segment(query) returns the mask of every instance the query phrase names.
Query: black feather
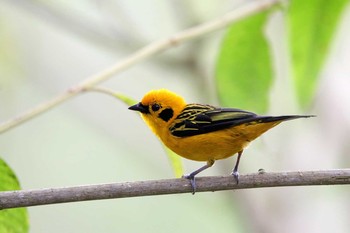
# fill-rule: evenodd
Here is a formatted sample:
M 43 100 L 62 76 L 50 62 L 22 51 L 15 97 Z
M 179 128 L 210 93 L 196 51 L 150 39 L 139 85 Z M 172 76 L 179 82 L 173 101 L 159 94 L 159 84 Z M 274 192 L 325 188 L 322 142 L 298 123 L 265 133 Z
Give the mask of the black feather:
M 189 104 L 182 112 L 174 121 L 169 129 L 174 136 L 180 137 L 184 137 L 197 135 L 215 131 L 243 124 L 256 122 L 263 123 L 278 121 L 290 120 L 298 118 L 312 117 L 310 116 L 299 115 L 279 116 L 260 116 L 253 113 L 238 109 L 230 108 L 218 108 L 208 105 L 193 104 Z
M 170 120 L 173 116 L 174 111 L 170 108 L 165 108 L 167 109 L 162 110 L 159 115 L 160 118 L 166 122 Z

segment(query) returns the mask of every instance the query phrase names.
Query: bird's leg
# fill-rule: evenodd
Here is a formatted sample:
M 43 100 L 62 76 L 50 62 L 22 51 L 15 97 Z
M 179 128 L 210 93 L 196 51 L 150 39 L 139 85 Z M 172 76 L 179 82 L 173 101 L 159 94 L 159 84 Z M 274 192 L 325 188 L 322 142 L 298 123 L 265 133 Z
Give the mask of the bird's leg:
M 238 155 L 235 166 L 232 172 L 232 174 L 234 177 L 238 185 L 239 181 L 239 175 L 238 168 L 241 156 L 243 152 L 243 151 L 244 150 L 240 151 L 239 150 Z
M 196 187 L 195 176 L 199 173 L 203 171 L 212 166 L 213 166 L 213 165 L 215 161 L 214 160 L 211 160 L 207 161 L 207 164 L 203 166 L 198 169 L 187 175 L 184 175 L 183 178 L 189 179 L 192 187 L 192 194 L 195 194 L 196 190 Z

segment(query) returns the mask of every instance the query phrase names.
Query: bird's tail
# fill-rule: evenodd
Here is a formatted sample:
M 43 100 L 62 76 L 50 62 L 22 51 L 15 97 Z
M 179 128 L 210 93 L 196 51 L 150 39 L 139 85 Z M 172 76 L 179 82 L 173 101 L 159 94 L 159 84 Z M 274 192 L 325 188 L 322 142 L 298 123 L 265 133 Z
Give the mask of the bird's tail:
M 290 120 L 301 118 L 305 118 L 316 117 L 315 115 L 285 115 L 283 116 L 262 116 L 258 118 L 261 118 L 257 121 L 264 123 L 273 122 L 280 122 Z

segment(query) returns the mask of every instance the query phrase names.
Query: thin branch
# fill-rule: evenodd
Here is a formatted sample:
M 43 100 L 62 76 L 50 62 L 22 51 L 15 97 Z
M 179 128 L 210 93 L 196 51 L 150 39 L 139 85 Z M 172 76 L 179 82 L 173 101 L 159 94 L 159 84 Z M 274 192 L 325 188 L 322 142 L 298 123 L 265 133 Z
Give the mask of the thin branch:
M 186 179 L 168 179 L 164 180 L 143 181 L 80 186 L 60 188 L 52 188 L 36 190 L 10 191 L 0 192 L 0 210 L 4 209 L 42 205 L 83 201 L 118 198 L 135 197 L 157 195 L 185 193 L 192 193 L 190 182 Z M 337 170 L 292 172 L 258 173 L 241 175 L 239 184 L 230 176 L 200 177 L 196 179 L 197 187 L 197 193 L 202 192 L 228 190 L 269 187 L 298 186 L 325 185 L 329 185 L 350 184 L 350 169 Z
M 106 22 L 96 22 L 87 17 L 82 17 L 82 15 L 77 15 L 76 13 L 54 7 L 46 2 L 31 0 L 8 0 L 9 4 L 14 4 L 37 17 L 41 18 L 42 21 L 49 22 L 73 34 L 78 36 L 95 45 L 99 46 L 109 52 L 114 51 L 128 53 L 132 50 L 135 50 L 141 47 L 145 44 L 140 38 L 139 36 L 135 36 L 129 33 L 138 30 L 133 29 L 131 23 L 127 21 L 122 23 L 127 29 L 110 25 Z M 186 64 L 186 60 L 173 56 L 163 56 L 160 58 L 156 58 L 155 61 L 166 65 L 181 65 Z M 122 10 L 116 6 L 113 10 L 113 14 L 123 14 Z M 102 15 L 106 16 L 105 12 L 101 12 Z M 125 21 L 126 16 L 122 17 Z M 121 10 L 118 12 L 114 12 L 117 10 Z
M 279 3 L 279 0 L 260 0 L 251 2 L 224 15 L 213 20 L 177 33 L 165 39 L 154 42 L 134 53 L 107 69 L 90 77 L 78 84 L 68 89 L 64 92 L 56 97 L 35 107 L 20 115 L 0 124 L 0 133 L 2 133 L 16 126 L 17 126 L 38 115 L 45 112 L 84 91 L 99 84 L 126 69 L 148 58 L 186 41 L 194 39 L 214 31 L 221 29 L 238 20 L 258 12 L 265 10 L 278 3 Z

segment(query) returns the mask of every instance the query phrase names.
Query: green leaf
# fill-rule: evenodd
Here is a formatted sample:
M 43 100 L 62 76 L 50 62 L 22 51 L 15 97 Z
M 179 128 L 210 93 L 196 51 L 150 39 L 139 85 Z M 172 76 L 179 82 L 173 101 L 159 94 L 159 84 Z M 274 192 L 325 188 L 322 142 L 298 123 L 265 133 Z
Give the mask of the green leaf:
M 113 93 L 114 97 L 115 97 L 122 101 L 123 102 L 127 105 L 130 106 L 135 104 L 139 101 L 137 101 L 131 98 L 120 93 L 115 92 Z
M 167 155 L 176 177 L 181 177 L 183 174 L 183 167 L 181 158 L 179 156 L 169 149 L 164 145 L 163 144 L 166 153 Z M 123 94 L 113 91 L 109 89 L 103 88 L 99 88 L 94 90 L 106 93 L 111 95 L 115 97 L 123 102 L 127 105 L 129 106 L 137 103 L 138 101 L 135 100 Z
M 266 11 L 249 17 L 237 23 L 230 27 L 222 42 L 216 68 L 216 81 L 219 99 L 222 105 L 227 106 L 241 108 L 253 111 L 264 112 L 268 110 L 268 95 L 273 79 L 273 75 L 270 55 L 268 43 L 263 33 L 264 27 L 269 15 L 270 11 Z
M 86 90 L 89 91 L 93 91 L 103 93 L 114 97 L 120 100 L 124 103 L 129 106 L 133 105 L 137 103 L 137 101 L 121 93 L 115 91 L 111 89 L 103 87 L 92 87 Z
M 27 208 L 18 208 L 16 209 L 10 209 L 0 210 L 0 233 L 23 233 L 28 232 L 29 229 Z M 19 190 L 20 186 L 17 178 L 14 173 L 8 165 L 0 158 L 0 191 L 4 191 Z
M 321 68 L 325 61 L 330 45 L 333 36 L 341 14 L 344 8 L 349 1 L 347 0 L 291 0 L 288 12 L 289 40 L 292 58 L 293 73 L 293 77 L 298 100 L 302 107 L 307 107 L 310 103 L 314 95 Z

